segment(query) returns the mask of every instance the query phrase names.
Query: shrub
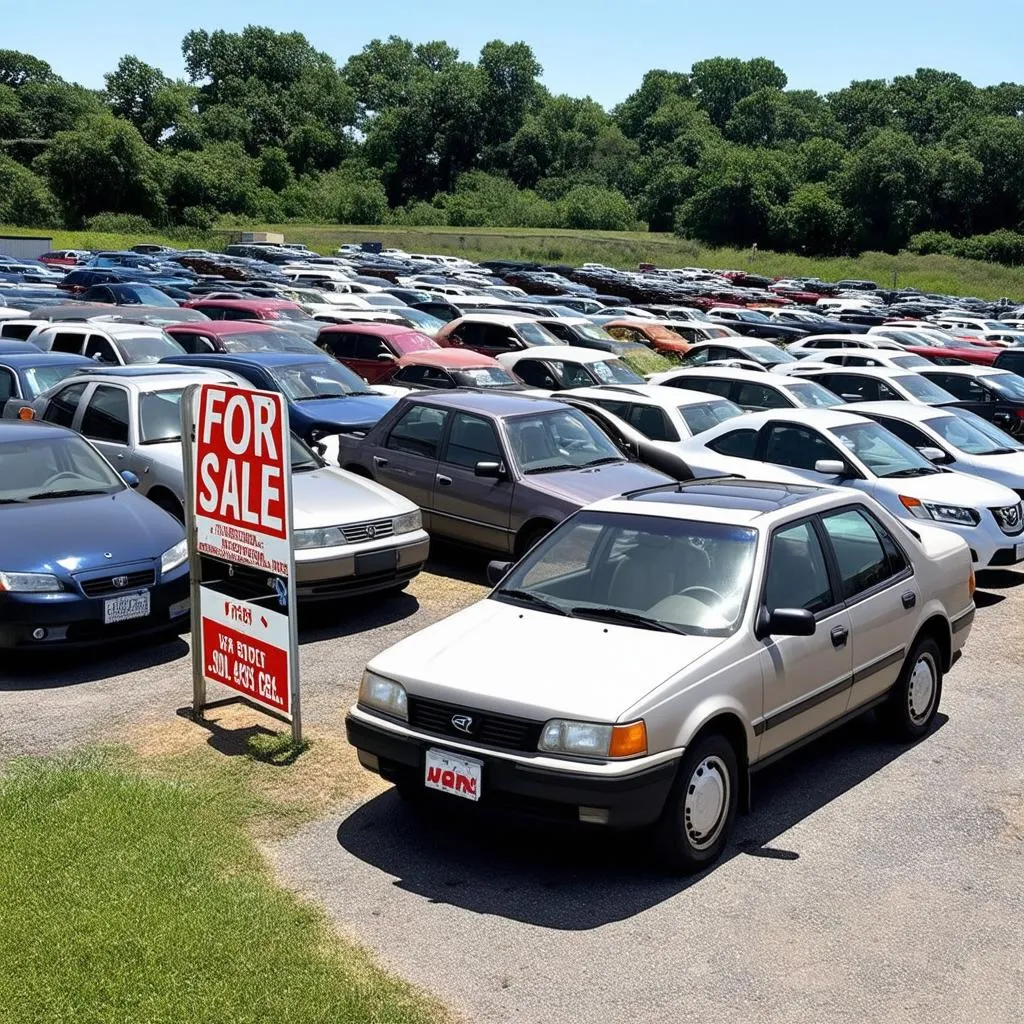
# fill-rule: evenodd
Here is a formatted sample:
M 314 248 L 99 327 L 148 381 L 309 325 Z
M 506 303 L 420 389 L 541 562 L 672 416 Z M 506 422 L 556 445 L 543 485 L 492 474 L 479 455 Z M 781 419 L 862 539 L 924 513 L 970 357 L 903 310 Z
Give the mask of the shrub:
M 146 218 L 138 215 L 124 213 L 102 212 L 88 218 L 84 223 L 85 229 L 90 231 L 129 234 L 134 234 L 152 232 L 153 226 Z

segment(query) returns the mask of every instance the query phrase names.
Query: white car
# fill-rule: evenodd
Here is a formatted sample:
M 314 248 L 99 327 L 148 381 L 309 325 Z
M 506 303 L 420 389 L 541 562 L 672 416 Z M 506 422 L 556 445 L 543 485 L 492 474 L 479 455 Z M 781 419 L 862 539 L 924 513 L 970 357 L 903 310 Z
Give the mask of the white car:
M 1006 485 L 1024 498 L 1024 444 L 993 424 L 967 409 L 955 407 L 937 409 L 905 402 L 859 403 L 856 412 L 878 422 L 937 464 Z
M 685 460 L 697 476 L 735 473 L 747 477 L 765 472 L 766 467 L 777 467 L 801 480 L 844 485 L 870 495 L 896 516 L 912 524 L 923 521 L 934 523 L 958 533 L 970 546 L 974 566 L 1011 565 L 1024 561 L 1024 521 L 1020 497 L 1011 488 L 936 466 L 915 449 L 878 424 L 849 410 L 777 410 L 734 419 L 679 446 Z
M 799 363 L 799 360 L 785 349 L 766 340 L 747 338 L 739 335 L 700 343 L 692 346 L 680 361 L 685 366 L 700 366 L 710 362 L 718 362 L 723 360 L 742 359 L 754 361 L 768 369 L 775 370 L 786 365 Z
M 900 350 L 901 346 L 891 340 L 878 336 L 872 337 L 865 333 L 863 334 L 825 334 L 809 336 L 793 342 L 787 346 L 787 351 L 800 359 L 820 354 L 825 350 L 830 351 L 845 349 L 883 349 Z
M 651 441 L 663 447 L 675 450 L 680 440 L 687 439 L 734 417 L 743 415 L 743 410 L 730 401 L 703 393 L 650 384 L 578 388 L 572 391 L 572 397 L 601 407 L 633 427 Z
M 814 354 L 802 365 L 807 368 L 814 368 L 838 366 L 869 367 L 878 367 L 919 372 L 923 368 L 933 368 L 935 364 L 923 356 L 903 351 L 897 346 L 895 351 L 873 348 L 852 348 Z
M 616 355 L 605 351 L 565 345 L 539 345 L 517 352 L 502 353 L 497 356 L 498 361 L 528 386 L 549 392 L 608 384 L 642 385 L 645 381 Z
M 799 407 L 806 408 L 829 408 L 845 404 L 844 400 L 818 383 L 793 376 L 721 366 L 708 366 L 665 371 L 651 375 L 648 381 L 652 384 L 715 395 L 728 400 L 748 412 L 779 408 Z
M 787 375 L 815 381 L 841 397 L 845 402 L 852 403 L 864 401 L 907 401 L 930 405 L 941 405 L 956 402 L 956 397 L 918 372 L 884 367 L 838 367 L 803 364 L 786 370 Z

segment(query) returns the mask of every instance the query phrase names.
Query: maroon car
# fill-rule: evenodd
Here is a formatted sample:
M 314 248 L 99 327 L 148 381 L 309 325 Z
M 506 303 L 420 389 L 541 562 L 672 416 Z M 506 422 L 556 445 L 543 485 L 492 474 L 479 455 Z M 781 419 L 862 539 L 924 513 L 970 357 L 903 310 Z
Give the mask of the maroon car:
M 316 344 L 371 384 L 385 382 L 392 374 L 398 361 L 403 357 L 415 352 L 439 350 L 441 346 L 428 336 L 404 324 L 373 323 L 327 326 L 320 330 Z

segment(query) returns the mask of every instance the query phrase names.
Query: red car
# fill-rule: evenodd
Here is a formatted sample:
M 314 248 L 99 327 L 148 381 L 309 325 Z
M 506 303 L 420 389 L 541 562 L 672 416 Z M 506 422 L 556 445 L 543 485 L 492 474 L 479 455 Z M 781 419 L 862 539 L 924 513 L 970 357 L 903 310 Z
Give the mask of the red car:
M 992 366 L 1001 351 L 999 348 L 966 347 L 949 347 L 903 346 L 906 352 L 916 354 L 928 359 L 939 365 L 960 365 L 971 364 L 985 366 Z
M 45 265 L 69 267 L 77 266 L 90 258 L 91 253 L 84 250 L 57 250 L 43 253 L 37 260 Z
M 402 357 L 393 366 L 386 383 L 417 389 L 447 389 L 466 388 L 476 390 L 527 390 L 527 386 L 523 384 L 494 358 L 468 350 L 439 348 L 435 350 L 421 350 Z
M 265 320 L 269 321 L 286 320 L 298 320 L 307 321 L 311 319 L 298 304 L 287 300 L 255 298 L 249 299 L 209 299 L 199 298 L 181 304 L 186 308 L 198 309 L 212 320 Z
M 164 330 L 190 354 L 231 353 L 266 351 L 291 351 L 318 355 L 319 351 L 313 342 L 289 330 L 287 321 L 244 322 L 229 320 L 210 320 L 201 322 L 187 322 L 165 325 Z
M 327 326 L 320 330 L 316 344 L 372 385 L 389 380 L 400 358 L 414 353 L 439 350 L 442 346 L 426 335 L 403 324 L 373 323 L 351 324 Z

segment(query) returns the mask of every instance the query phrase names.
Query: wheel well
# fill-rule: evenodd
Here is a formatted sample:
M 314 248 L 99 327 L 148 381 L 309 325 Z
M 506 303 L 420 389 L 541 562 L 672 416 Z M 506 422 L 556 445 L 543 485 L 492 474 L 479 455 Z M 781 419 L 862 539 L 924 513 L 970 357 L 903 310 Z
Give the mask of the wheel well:
M 360 465 L 356 464 L 350 464 L 343 467 L 346 471 L 358 476 L 369 479 L 372 479 L 370 472 Z
M 687 746 L 691 746 L 705 736 L 716 733 L 726 737 L 736 753 L 739 772 L 739 808 L 742 810 L 749 807 L 750 798 L 749 755 L 746 729 L 740 718 L 732 712 L 724 711 L 718 713 L 704 724 L 690 740 Z
M 521 528 L 516 537 L 515 548 L 516 557 L 522 557 L 542 535 L 554 528 L 555 524 L 548 519 L 535 519 L 528 522 Z
M 951 668 L 952 654 L 952 648 L 950 627 L 947 621 L 940 615 L 934 615 L 924 623 L 914 640 L 915 645 L 922 636 L 931 636 L 938 644 L 942 658 L 942 668 L 944 672 Z
M 176 510 L 180 509 L 183 516 L 184 510 L 182 501 L 168 488 L 159 485 L 152 488 L 146 493 L 146 497 L 159 506 L 172 514 L 177 515 Z

